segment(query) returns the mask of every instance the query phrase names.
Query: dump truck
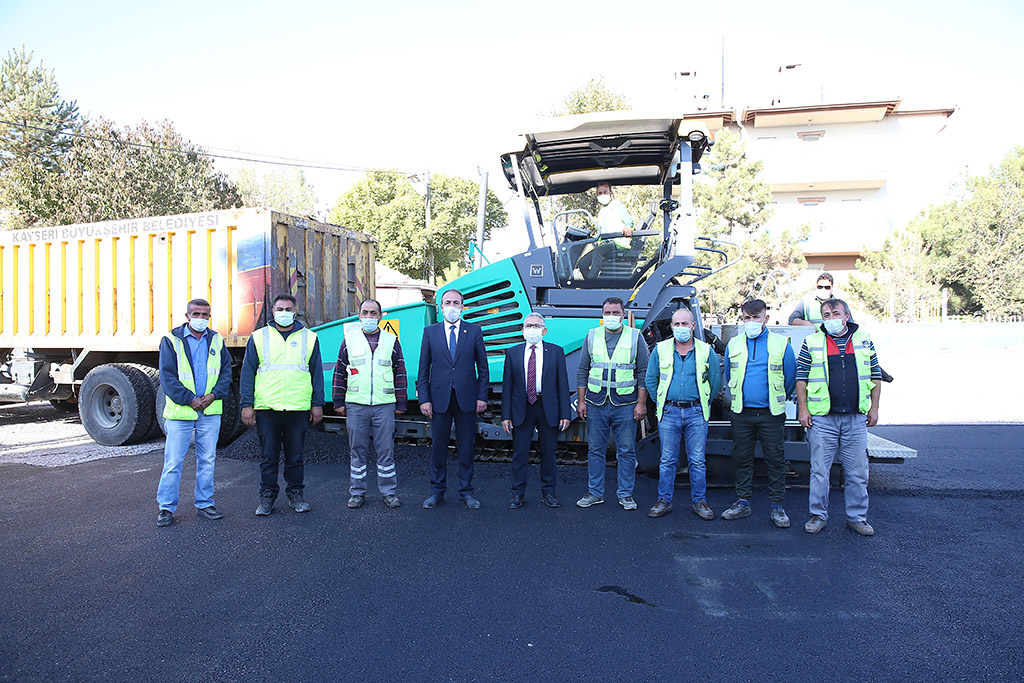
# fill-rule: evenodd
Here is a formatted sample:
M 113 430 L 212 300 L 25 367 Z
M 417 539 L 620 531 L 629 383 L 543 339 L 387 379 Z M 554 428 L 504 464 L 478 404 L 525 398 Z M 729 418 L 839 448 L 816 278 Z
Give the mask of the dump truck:
M 89 436 L 103 445 L 125 445 L 160 434 L 164 399 L 157 380 L 158 350 L 161 339 L 172 327 L 183 324 L 188 300 L 202 297 L 212 303 L 211 327 L 221 334 L 232 355 L 235 379 L 224 405 L 219 443 L 228 443 L 245 429 L 241 422 L 237 378 L 247 340 L 254 330 L 266 324 L 272 297 L 283 292 L 296 296 L 299 317 L 311 327 L 351 315 L 363 299 L 374 295 L 375 241 L 368 235 L 311 219 L 291 216 L 266 208 L 248 208 L 0 232 L 0 403 L 49 400 L 58 411 L 78 411 Z
M 693 177 L 700 173 L 700 160 L 713 144 L 713 136 L 701 121 L 678 116 L 638 118 L 627 111 L 559 118 L 519 138 L 516 148 L 500 156 L 505 178 L 521 200 L 528 250 L 478 268 L 437 290 L 438 302 L 449 287 L 464 293 L 464 320 L 482 326 L 491 386 L 487 409 L 478 419 L 477 459 L 510 460 L 510 442 L 500 423 L 501 387 L 505 350 L 522 342 L 522 322 L 532 311 L 546 316 L 546 341 L 561 345 L 566 355 L 573 409 L 576 405 L 575 377 L 586 333 L 600 321 L 602 302 L 611 295 L 625 300 L 628 323 L 638 328 L 649 347 L 671 336 L 670 317 L 679 306 L 690 309 L 697 323 L 697 337 L 716 345 L 721 359 L 727 334 L 716 335 L 702 323 L 697 283 L 738 261 L 742 250 L 731 242 L 697 235 L 692 192 Z M 660 190 L 646 217 L 639 216 L 631 235 L 598 233 L 594 217 L 584 209 L 561 210 L 545 222 L 542 199 L 586 192 L 603 181 L 613 186 L 652 186 Z M 382 326 L 399 335 L 410 375 L 415 376 L 423 328 L 440 320 L 437 307 L 426 302 L 384 309 Z M 707 448 L 709 482 L 731 483 L 731 441 L 727 407 L 720 397 L 713 403 Z M 792 477 L 806 481 L 809 470 L 809 450 L 804 429 L 796 420 L 792 404 L 786 426 L 786 453 Z M 649 417 L 637 427 L 637 466 L 650 476 L 657 477 L 660 452 L 656 421 Z M 559 437 L 558 456 L 561 463 L 587 462 L 586 422 L 577 418 Z M 328 386 L 344 331 L 355 317 L 317 327 Z M 429 422 L 413 409 L 395 423 L 399 439 L 422 443 L 449 435 L 431 435 Z M 876 448 L 874 458 L 899 463 L 914 451 Z M 326 411 L 326 429 L 343 430 L 343 420 Z M 413 407 L 416 401 L 415 381 L 409 381 L 408 397 Z M 621 248 L 600 250 L 613 239 Z M 812 328 L 798 328 L 794 333 L 808 333 Z M 802 337 L 793 339 L 797 351 Z M 652 401 L 647 414 L 655 415 Z

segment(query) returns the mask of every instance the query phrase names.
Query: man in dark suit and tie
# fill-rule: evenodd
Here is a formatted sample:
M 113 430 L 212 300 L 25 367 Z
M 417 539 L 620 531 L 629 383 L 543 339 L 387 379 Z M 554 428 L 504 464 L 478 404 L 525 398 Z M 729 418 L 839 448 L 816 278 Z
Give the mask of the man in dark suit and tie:
M 565 431 L 570 423 L 570 398 L 564 351 L 558 345 L 541 342 L 546 330 L 544 316 L 531 312 L 524 321 L 523 332 L 526 342 L 506 350 L 502 395 L 502 424 L 506 433 L 512 434 L 513 442 L 512 476 L 513 484 L 509 508 L 516 509 L 524 505 L 529 455 L 534 429 L 538 435 L 537 445 L 540 456 L 542 502 L 552 508 L 560 507 L 556 495 L 556 462 L 555 451 L 558 431 Z
M 474 497 L 472 486 L 476 416 L 486 409 L 489 384 L 489 372 L 481 326 L 461 321 L 464 295 L 456 289 L 449 289 L 442 295 L 441 308 L 443 321 L 426 327 L 423 334 L 418 375 L 416 384 L 421 413 L 431 420 L 432 447 L 431 474 L 431 494 L 423 503 L 423 508 L 430 509 L 442 502 L 446 491 L 447 457 L 451 428 L 454 420 L 458 453 L 459 493 L 466 506 L 471 509 L 480 509 L 480 501 Z

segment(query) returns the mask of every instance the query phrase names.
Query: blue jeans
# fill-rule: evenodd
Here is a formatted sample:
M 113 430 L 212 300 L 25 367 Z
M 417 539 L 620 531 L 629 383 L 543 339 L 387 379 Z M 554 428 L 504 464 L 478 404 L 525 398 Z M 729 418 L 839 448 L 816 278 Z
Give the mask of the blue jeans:
M 673 406 L 665 406 L 659 425 L 659 434 L 661 446 L 661 456 L 658 492 L 661 499 L 671 503 L 673 492 L 681 441 L 685 441 L 692 501 L 695 503 L 706 499 L 706 476 L 705 449 L 707 437 L 708 422 L 704 418 L 702 408 L 698 406 L 684 409 Z
M 606 451 L 610 433 L 615 436 L 618 484 L 617 496 L 619 499 L 633 496 L 636 470 L 636 423 L 633 418 L 635 404 L 616 406 L 607 401 L 601 405 L 587 404 L 587 432 L 589 448 L 588 455 L 589 493 L 603 499 L 604 495 L 607 462 Z
M 168 419 L 165 423 L 166 437 L 165 441 L 164 464 L 157 492 L 157 501 L 160 508 L 175 512 L 179 501 L 179 490 L 183 464 L 194 433 L 197 464 L 194 504 L 198 509 L 213 506 L 214 478 L 216 447 L 221 421 L 221 415 L 199 415 L 197 420 L 182 420 Z

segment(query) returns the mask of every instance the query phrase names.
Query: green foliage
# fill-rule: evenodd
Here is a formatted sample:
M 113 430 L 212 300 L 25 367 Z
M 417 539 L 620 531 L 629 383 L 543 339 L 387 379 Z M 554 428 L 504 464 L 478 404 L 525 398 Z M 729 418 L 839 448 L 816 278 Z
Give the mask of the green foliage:
M 960 202 L 952 202 L 932 208 L 920 222 L 920 229 L 925 242 L 935 260 L 935 273 L 940 283 L 951 290 L 951 312 L 961 314 L 1024 315 L 1024 146 L 1013 149 L 987 176 L 974 177 L 967 180 L 968 198 Z
M 308 182 L 302 169 L 296 168 L 289 171 L 258 175 L 253 165 L 249 164 L 243 167 L 234 174 L 232 179 L 235 183 L 244 206 L 251 207 L 268 207 L 289 214 L 301 216 L 310 216 L 316 211 L 317 198 L 314 189 Z
M 375 171 L 369 173 L 339 199 L 328 218 L 333 223 L 372 234 L 378 239 L 377 257 L 379 261 L 414 278 L 429 279 L 432 256 L 434 272 L 442 272 L 452 264 L 468 266 L 466 261 L 467 243 L 476 235 L 479 184 L 465 179 L 438 174 L 430 176 L 430 231 L 425 230 L 426 200 L 417 193 L 404 175 L 391 171 Z M 500 200 L 492 191 L 488 191 L 486 201 L 485 240 L 492 231 L 507 225 L 507 216 Z
M 739 135 L 723 129 L 719 134 L 710 154 L 702 160 L 703 174 L 693 187 L 694 205 L 699 208 L 697 222 L 698 234 L 715 237 L 729 235 L 736 241 L 741 241 L 753 233 L 771 217 L 771 189 L 757 177 L 764 167 L 760 161 L 752 161 L 747 158 L 744 145 Z
M 929 253 L 920 229 L 920 222 L 914 222 L 904 230 L 897 232 L 887 238 L 881 251 L 867 254 L 857 262 L 858 271 L 864 275 L 850 275 L 849 289 L 871 315 L 878 317 L 890 317 L 901 322 L 916 322 L 921 314 L 921 304 L 937 305 L 941 300 L 941 289 L 934 278 L 935 268 L 934 258 Z
M 570 92 L 560 107 L 556 107 L 552 112 L 553 116 L 572 115 L 599 112 L 625 110 L 629 108 L 629 102 L 625 96 L 610 89 L 605 82 L 603 76 L 592 79 L 585 85 Z

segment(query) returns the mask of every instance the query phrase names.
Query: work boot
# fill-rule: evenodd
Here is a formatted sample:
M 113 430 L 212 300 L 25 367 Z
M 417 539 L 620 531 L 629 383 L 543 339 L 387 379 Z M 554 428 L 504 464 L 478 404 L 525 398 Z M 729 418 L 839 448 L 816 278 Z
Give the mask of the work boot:
M 265 496 L 260 498 L 260 502 L 255 512 L 256 516 L 270 516 L 274 509 L 274 498 Z
M 359 508 L 363 505 L 364 501 L 364 495 L 352 495 L 347 502 L 347 507 L 351 509 L 355 509 Z
M 722 513 L 721 518 L 724 520 L 732 520 L 750 516 L 751 514 L 751 508 L 748 501 L 738 500 L 727 509 L 727 510 Z
M 595 494 L 589 493 L 577 501 L 577 506 L 581 508 L 585 508 L 604 503 L 604 498 L 596 496 Z
M 634 499 L 630 495 L 619 499 L 619 503 L 625 510 L 629 511 L 633 510 L 637 510 L 637 505 Z
M 223 518 L 223 514 L 212 505 L 197 509 L 197 515 L 209 520 L 218 520 Z
M 288 495 L 289 503 L 296 513 L 302 513 L 310 511 L 310 505 L 303 500 L 303 491 L 297 491 Z
M 709 521 L 714 519 L 714 512 L 706 502 L 705 500 L 701 500 L 692 504 L 692 511 L 703 520 Z
M 393 494 L 383 496 L 383 501 L 386 506 L 391 509 L 398 508 L 401 504 L 400 500 L 398 496 Z
M 787 514 L 781 504 L 773 504 L 772 506 L 770 518 L 774 525 L 779 528 L 790 528 L 790 520 Z
M 660 498 L 655 505 L 648 511 L 648 517 L 655 518 L 661 517 L 671 512 L 672 508 L 671 503 Z
M 813 534 L 817 534 L 825 528 L 826 524 L 826 520 L 818 515 L 812 515 L 810 519 L 805 524 L 804 528 L 806 533 Z
M 874 530 L 872 526 L 865 521 L 847 521 L 847 527 L 862 536 L 874 536 Z
M 158 513 L 157 526 L 162 527 L 170 526 L 173 522 L 173 515 L 170 510 L 162 509 Z

